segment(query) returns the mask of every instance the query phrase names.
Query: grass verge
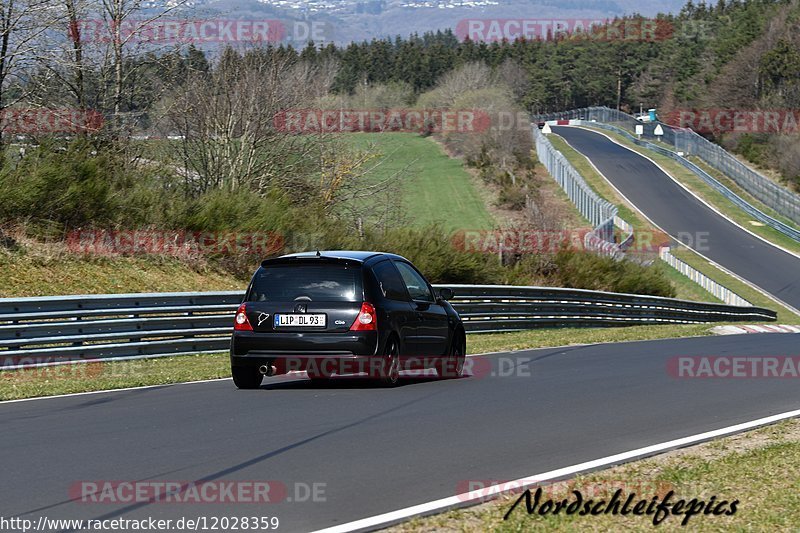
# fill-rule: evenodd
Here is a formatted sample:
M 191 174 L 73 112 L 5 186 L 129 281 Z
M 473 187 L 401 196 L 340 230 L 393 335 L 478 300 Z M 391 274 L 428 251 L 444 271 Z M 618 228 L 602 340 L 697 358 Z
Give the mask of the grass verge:
M 230 377 L 229 359 L 227 353 L 220 353 L 122 361 L 87 363 L 33 369 L 0 371 L 0 400 L 7 400 L 111 389 L 176 383 Z M 469 354 L 563 345 L 640 340 L 706 335 L 710 326 L 705 324 L 691 325 L 668 325 L 607 328 L 534 330 L 493 334 L 470 335 L 468 339 Z
M 118 257 L 83 256 L 65 253 L 49 254 L 41 250 L 9 251 L 0 250 L 0 297 L 51 296 L 55 295 L 112 293 L 244 290 L 248 280 L 239 280 L 227 273 L 189 264 L 185 261 L 162 256 Z
M 698 499 L 708 502 L 716 495 L 715 502 L 738 500 L 736 512 L 731 516 L 695 515 L 689 519 L 686 526 L 680 525 L 685 516 L 668 516 L 656 527 L 662 531 L 797 531 L 800 519 L 795 511 L 800 505 L 800 494 L 797 490 L 797 480 L 800 475 L 800 421 L 796 419 L 672 452 L 543 487 L 542 504 L 547 499 L 576 501 L 571 490 L 579 490 L 585 498 L 608 501 L 617 489 L 622 489 L 622 502 L 631 493 L 636 493 L 635 501 L 657 497 L 659 502 L 670 490 L 675 492 L 670 501 Z M 411 521 L 388 530 L 397 533 L 432 531 L 446 532 L 511 531 L 654 531 L 653 515 L 645 516 L 603 514 L 592 516 L 527 514 L 524 501 L 504 520 L 504 516 L 519 495 L 513 495 L 474 507 Z

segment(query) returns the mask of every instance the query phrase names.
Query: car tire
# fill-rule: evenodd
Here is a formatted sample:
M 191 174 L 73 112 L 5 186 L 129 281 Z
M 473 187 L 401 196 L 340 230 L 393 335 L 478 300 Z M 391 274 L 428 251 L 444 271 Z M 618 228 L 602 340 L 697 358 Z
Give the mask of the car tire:
M 396 386 L 399 380 L 400 364 L 398 342 L 394 339 L 390 339 L 387 344 L 380 367 L 379 376 L 379 381 L 383 386 L 391 387 Z
M 232 376 L 234 383 L 238 389 L 255 389 L 259 388 L 262 382 L 263 378 L 257 367 L 241 366 L 235 366 L 231 368 Z
M 466 358 L 464 345 L 462 336 L 457 333 L 451 345 L 450 352 L 446 358 L 440 360 L 437 366 L 437 372 L 440 378 L 444 379 L 459 378 L 463 376 L 464 367 Z

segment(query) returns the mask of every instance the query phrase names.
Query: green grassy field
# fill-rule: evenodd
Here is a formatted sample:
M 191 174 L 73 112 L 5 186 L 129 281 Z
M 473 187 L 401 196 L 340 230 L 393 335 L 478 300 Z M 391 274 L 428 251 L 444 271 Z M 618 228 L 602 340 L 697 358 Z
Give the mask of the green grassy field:
M 464 169 L 460 160 L 449 157 L 433 139 L 410 133 L 355 133 L 339 136 L 345 142 L 358 149 L 375 149 L 379 154 L 378 159 L 370 162 L 371 166 L 380 163 L 371 173 L 372 179 L 379 181 L 398 173 L 402 181 L 400 188 L 404 211 L 411 226 L 420 227 L 436 224 L 448 230 L 463 229 L 492 229 L 494 221 L 474 186 L 470 176 Z

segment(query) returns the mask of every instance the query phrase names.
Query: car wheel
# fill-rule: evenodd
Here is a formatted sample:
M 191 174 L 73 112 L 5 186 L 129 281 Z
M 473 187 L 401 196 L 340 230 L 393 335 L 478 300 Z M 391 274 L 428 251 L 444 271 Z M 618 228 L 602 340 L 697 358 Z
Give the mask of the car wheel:
M 397 342 L 394 340 L 389 340 L 381 365 L 379 380 L 384 386 L 392 386 L 396 385 L 399 379 L 400 368 L 399 349 Z
M 459 378 L 463 376 L 465 361 L 465 352 L 462 340 L 460 335 L 454 339 L 449 354 L 445 359 L 441 359 L 437 365 L 437 372 L 441 378 Z
M 256 389 L 260 387 L 263 377 L 257 367 L 247 367 L 237 366 L 231 368 L 232 378 L 237 388 L 242 389 Z

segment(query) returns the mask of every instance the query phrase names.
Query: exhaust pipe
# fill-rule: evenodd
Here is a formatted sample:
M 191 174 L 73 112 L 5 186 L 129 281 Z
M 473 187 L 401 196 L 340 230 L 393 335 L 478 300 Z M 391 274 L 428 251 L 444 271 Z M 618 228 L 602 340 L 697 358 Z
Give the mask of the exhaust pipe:
M 259 368 L 260 375 L 261 374 L 268 377 L 275 375 L 276 371 L 276 367 L 271 365 L 261 365 Z

